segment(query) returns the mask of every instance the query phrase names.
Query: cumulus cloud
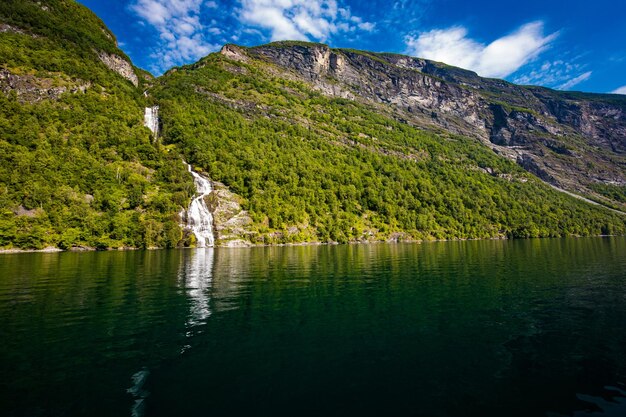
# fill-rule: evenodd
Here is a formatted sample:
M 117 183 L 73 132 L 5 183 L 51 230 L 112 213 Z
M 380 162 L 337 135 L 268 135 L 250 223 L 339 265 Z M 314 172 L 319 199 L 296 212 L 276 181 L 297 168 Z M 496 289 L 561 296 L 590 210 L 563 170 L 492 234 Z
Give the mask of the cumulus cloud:
M 359 31 L 370 32 L 375 29 L 375 23 L 367 22 L 357 16 L 353 16 L 349 8 L 339 6 L 336 0 L 241 0 L 241 7 L 239 17 L 240 21 L 244 24 L 259 28 L 269 32 L 269 36 L 272 41 L 285 40 L 312 40 L 325 41 L 335 34 L 342 32 L 352 32 Z
M 568 90 L 584 81 L 588 80 L 591 76 L 592 75 L 592 71 L 588 71 L 575 77 L 570 79 L 564 83 L 556 87 L 557 89 L 562 90 Z
M 626 85 L 621 87 L 620 87 L 610 93 L 614 94 L 621 94 L 626 95 Z
M 482 76 L 502 78 L 512 74 L 526 64 L 540 55 L 559 34 L 544 35 L 543 22 L 532 22 L 522 26 L 512 33 L 487 44 L 480 43 L 468 37 L 468 32 L 466 28 L 459 26 L 443 29 L 437 29 L 405 37 L 408 54 L 434 60 L 472 70 Z
M 130 6 L 131 10 L 145 22 L 155 28 L 159 36 L 158 46 L 154 50 L 151 55 L 155 63 L 152 69 L 157 72 L 161 72 L 173 66 L 193 61 L 219 48 L 219 45 L 213 44 L 206 40 L 203 26 L 200 21 L 201 7 L 214 8 L 218 5 L 213 1 L 204 2 L 203 0 L 135 0 Z

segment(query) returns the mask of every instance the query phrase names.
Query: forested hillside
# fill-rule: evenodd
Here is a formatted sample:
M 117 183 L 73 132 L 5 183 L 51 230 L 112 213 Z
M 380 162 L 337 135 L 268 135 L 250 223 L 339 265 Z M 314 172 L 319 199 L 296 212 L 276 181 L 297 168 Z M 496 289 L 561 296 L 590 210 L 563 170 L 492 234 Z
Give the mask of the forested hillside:
M 424 130 L 396 120 L 392 111 L 346 99 L 327 97 L 275 65 L 246 55 L 230 60 L 226 54 L 214 54 L 194 65 L 174 70 L 160 78 L 151 92 L 161 104 L 164 140 L 180 149 L 188 159 L 243 197 L 256 227 L 253 242 L 264 243 L 406 239 L 453 239 L 503 237 L 536 237 L 624 233 L 624 218 L 557 192 L 511 161 L 499 156 L 476 140 L 438 130 Z
M 324 78 L 326 91 L 336 88 L 341 94 L 328 94 L 296 67 L 286 67 L 274 58 L 293 53 L 293 48 L 310 48 L 304 43 L 284 43 L 253 49 L 229 47 L 192 65 L 173 69 L 158 79 L 135 67 L 117 45 L 114 36 L 93 13 L 71 0 L 6 0 L 0 3 L 0 249 L 76 248 L 171 247 L 193 244 L 193 239 L 184 234 L 179 213 L 187 207 L 196 190 L 182 158 L 220 184 L 208 203 L 213 210 L 231 210 L 230 217 L 215 215 L 216 228 L 231 226 L 229 238 L 218 236 L 217 245 L 402 240 L 545 237 L 626 233 L 626 216 L 558 192 L 508 158 L 494 152 L 481 141 L 454 128 L 450 117 L 446 123 L 432 122 L 432 116 L 406 119 L 396 106 L 344 91 L 336 77 Z M 161 136 L 156 139 L 143 124 L 144 106 L 160 105 Z M 596 192 L 618 203 L 625 200 L 619 188 L 598 184 Z
M 132 83 L 145 83 L 145 73 L 130 66 L 127 57 L 117 48 L 114 37 L 99 19 L 88 10 L 72 1 L 54 0 L 45 1 L 10 0 L 0 3 L 0 193 L 0 248 L 29 248 L 86 246 L 99 248 L 124 247 L 176 246 L 181 238 L 177 215 L 193 191 L 193 185 L 176 151 L 170 152 L 152 141 L 149 130 L 143 126 L 144 91 Z M 119 57 L 119 62 L 126 62 L 126 78 L 106 66 L 100 58 L 103 54 Z

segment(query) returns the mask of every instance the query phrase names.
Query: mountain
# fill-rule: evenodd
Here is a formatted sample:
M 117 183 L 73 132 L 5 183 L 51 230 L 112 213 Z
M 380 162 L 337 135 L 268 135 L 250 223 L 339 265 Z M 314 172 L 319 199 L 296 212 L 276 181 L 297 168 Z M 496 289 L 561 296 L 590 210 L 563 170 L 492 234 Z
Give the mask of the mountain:
M 422 59 L 399 55 L 340 49 L 333 50 L 324 45 L 283 42 L 250 49 L 247 54 L 295 71 L 325 95 L 393 106 L 396 119 L 405 121 L 419 127 L 436 126 L 448 131 L 478 139 L 496 152 L 516 161 L 525 168 L 551 184 L 626 208 L 624 190 L 626 182 L 626 96 L 563 92 L 537 87 L 518 86 L 501 80 L 481 78 L 473 72 Z M 235 59 L 240 48 L 228 47 L 226 53 Z M 623 198 L 614 198 L 616 194 Z
M 590 219 L 600 213 L 612 217 L 611 230 L 622 230 L 624 218 L 566 196 L 529 174 L 516 163 L 518 159 L 529 167 L 536 157 L 518 145 L 508 146 L 492 143 L 477 126 L 488 124 L 487 112 L 497 107 L 467 87 L 409 67 L 411 63 L 427 62 L 393 55 L 331 49 L 324 45 L 295 42 L 282 42 L 249 49 L 230 45 L 195 64 L 171 70 L 156 81 L 150 91 L 161 106 L 163 141 L 179 148 L 186 158 L 239 196 L 250 219 L 246 227 L 218 236 L 221 241 L 243 236 L 255 243 L 273 243 L 307 241 L 349 241 L 402 239 L 551 236 L 607 232 L 608 228 Z M 604 163 L 618 176 L 624 173 L 617 164 Z M 549 164 L 547 157 L 533 163 Z M 570 142 L 552 139 L 564 147 Z M 527 91 L 511 85 L 513 91 Z M 514 108 L 501 102 L 500 108 Z M 610 154 L 599 150 L 594 155 Z M 506 157 L 514 152 L 522 156 Z
M 132 66 L 130 60 L 117 46 L 114 36 L 97 16 L 73 1 L 61 0 L 36 1 L 22 0 L 5 0 L 0 3 L 0 248 L 42 248 L 48 246 L 64 248 L 87 246 L 96 248 L 174 246 L 182 239 L 177 213 L 193 194 L 193 183 L 176 152 L 170 152 L 154 141 L 150 131 L 143 127 L 143 113 L 147 100 L 143 93 L 149 74 Z
M 471 72 L 434 62 L 398 55 L 330 48 L 326 45 L 296 42 L 279 42 L 252 48 L 229 45 L 194 64 L 172 69 L 158 79 L 135 67 L 117 46 L 113 35 L 95 15 L 71 0 L 10 0 L 0 6 L 0 248 L 83 247 L 164 247 L 194 244 L 194 237 L 180 225 L 195 191 L 193 180 L 181 159 L 212 180 L 214 189 L 204 201 L 213 215 L 216 241 L 219 245 L 593 235 L 626 233 L 626 197 L 624 161 L 626 130 L 626 96 L 558 92 L 482 78 Z M 144 108 L 150 107 L 149 116 L 156 116 L 158 104 L 158 136 L 144 126 Z M 591 198 L 611 209 L 565 194 L 554 186 Z

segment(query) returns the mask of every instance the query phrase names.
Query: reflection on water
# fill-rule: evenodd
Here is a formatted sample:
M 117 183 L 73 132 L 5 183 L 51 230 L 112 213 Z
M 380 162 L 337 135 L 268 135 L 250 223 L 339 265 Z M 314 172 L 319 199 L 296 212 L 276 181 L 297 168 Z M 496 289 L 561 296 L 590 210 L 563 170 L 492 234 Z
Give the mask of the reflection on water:
M 187 327 L 193 327 L 203 323 L 211 314 L 210 305 L 210 292 L 212 281 L 214 258 L 214 248 L 202 248 L 188 252 L 185 261 L 180 264 L 180 270 L 178 276 L 178 280 L 180 287 L 184 289 L 191 303 L 189 317 L 186 324 Z
M 0 415 L 111 416 L 231 415 L 280 416 L 358 415 L 363 416 L 626 416 L 626 238 L 434 243 L 418 245 L 359 245 L 238 249 L 217 248 L 167 251 L 9 255 L 0 260 Z
M 150 393 L 143 388 L 149 375 L 149 371 L 147 369 L 143 369 L 133 374 L 131 379 L 133 385 L 126 391 L 133 396 L 134 402 L 131 408 L 131 417 L 142 417 L 144 414 L 145 406 L 144 402 Z
M 597 415 L 599 414 L 610 417 L 622 417 L 626 416 L 626 392 L 618 387 L 605 386 L 602 397 L 590 396 L 592 395 L 577 394 L 578 399 L 588 404 L 588 411 L 577 411 L 574 413 L 574 417 L 587 417 Z

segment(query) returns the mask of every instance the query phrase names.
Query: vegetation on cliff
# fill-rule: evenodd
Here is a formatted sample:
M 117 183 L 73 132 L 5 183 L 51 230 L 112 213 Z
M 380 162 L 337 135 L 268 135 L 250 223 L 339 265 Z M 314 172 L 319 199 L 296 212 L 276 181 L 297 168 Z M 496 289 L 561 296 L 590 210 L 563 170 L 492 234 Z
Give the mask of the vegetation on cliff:
M 269 63 L 249 58 L 244 62 L 231 60 L 215 53 L 195 65 L 173 70 L 158 81 L 152 92 L 161 104 L 164 140 L 180 149 L 189 160 L 245 199 L 244 208 L 248 210 L 256 226 L 255 243 L 276 243 L 310 241 L 347 241 L 401 239 L 446 239 L 556 236 L 625 233 L 624 218 L 558 193 L 510 161 L 499 156 L 475 140 L 442 132 L 424 131 L 395 120 L 380 110 L 352 101 L 324 96 L 304 83 L 293 80 Z
M 144 99 L 141 90 L 105 66 L 98 58 L 98 50 L 126 57 L 116 48 L 114 38 L 95 15 L 73 1 L 8 1 L 0 4 L 0 22 L 10 25 L 12 29 L 0 34 L 0 168 L 0 248 L 29 248 L 87 246 L 102 248 L 127 246 L 131 247 L 176 246 L 181 238 L 177 214 L 193 192 L 193 184 L 176 152 L 171 152 L 154 143 L 148 130 L 142 126 Z
M 134 247 L 173 247 L 191 241 L 183 237 L 178 213 L 188 205 L 195 188 L 180 156 L 236 194 L 237 205 L 245 209 L 245 227 L 234 227 L 243 234 L 229 238 L 257 243 L 324 242 L 625 234 L 625 217 L 557 192 L 511 161 L 497 154 L 476 139 L 401 120 L 390 107 L 324 95 L 291 71 L 250 54 L 237 61 L 216 53 L 193 65 L 176 69 L 155 80 L 132 66 L 102 22 L 85 8 L 70 0 L 8 0 L 0 6 L 0 248 L 28 248 L 88 246 L 99 248 Z M 143 107 L 155 104 L 160 106 L 163 135 L 158 142 L 143 125 Z M 623 202 L 623 189 L 599 188 L 597 192 Z M 280 43 L 276 48 L 306 47 L 301 43 Z

